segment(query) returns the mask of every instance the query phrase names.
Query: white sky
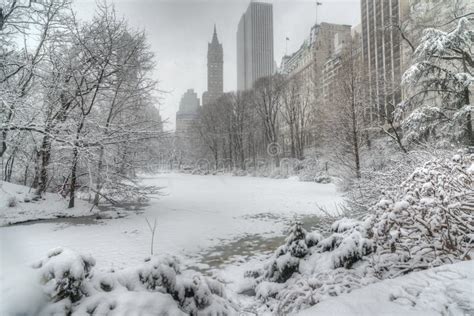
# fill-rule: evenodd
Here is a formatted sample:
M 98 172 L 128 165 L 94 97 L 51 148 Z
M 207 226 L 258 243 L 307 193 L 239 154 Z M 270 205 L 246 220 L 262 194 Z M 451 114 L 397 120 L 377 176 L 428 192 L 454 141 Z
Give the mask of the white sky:
M 159 105 L 163 118 L 168 119 L 167 129 L 175 129 L 175 116 L 181 96 L 187 89 L 193 88 L 202 99 L 202 94 L 207 88 L 207 43 L 211 40 L 214 22 L 216 23 L 219 41 L 223 44 L 224 56 L 224 91 L 236 90 L 236 34 L 238 21 L 250 2 L 249 0 L 109 0 L 115 4 L 118 15 L 126 18 L 130 26 L 145 30 L 152 49 L 156 55 L 157 67 L 155 76 L 160 82 L 159 88 L 166 91 Z M 274 56 L 278 66 L 286 48 L 285 38 L 289 37 L 288 48 L 289 54 L 297 50 L 303 41 L 309 34 L 310 27 L 315 23 L 316 16 L 315 1 L 305 0 L 264 0 L 273 3 L 274 35 Z M 354 25 L 360 22 L 360 0 L 317 0 L 324 4 L 318 7 L 318 22 L 328 22 Z M 94 14 L 95 0 L 74 0 L 79 17 L 84 20 L 88 19 Z

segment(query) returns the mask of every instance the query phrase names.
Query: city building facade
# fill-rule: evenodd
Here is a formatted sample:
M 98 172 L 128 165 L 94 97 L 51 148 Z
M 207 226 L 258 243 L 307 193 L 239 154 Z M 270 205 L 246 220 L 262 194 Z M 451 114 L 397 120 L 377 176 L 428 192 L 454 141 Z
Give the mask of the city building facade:
M 350 42 L 351 38 L 351 26 L 347 25 L 334 24 L 330 23 L 322 23 L 312 28 L 311 36 L 314 42 L 313 47 L 313 81 L 315 92 L 315 100 L 316 106 L 323 107 L 328 105 L 324 101 L 324 70 L 327 62 L 340 53 L 343 46 Z M 337 62 L 332 64 L 332 67 L 337 67 Z
M 361 0 L 361 20 L 362 42 L 362 52 L 364 68 L 368 82 L 368 97 L 373 106 L 369 110 L 368 117 L 370 121 L 385 121 L 393 117 L 394 108 L 401 100 L 402 96 L 400 87 L 402 71 L 402 59 L 401 36 L 398 28 L 407 17 L 409 10 L 409 0 Z
M 239 21 L 237 33 L 237 90 L 241 91 L 251 89 L 256 81 L 260 78 L 272 75 L 274 72 L 273 32 L 273 8 L 271 3 L 251 2 Z
M 341 88 L 338 79 L 341 74 L 343 64 L 346 58 L 352 58 L 356 60 L 352 63 L 357 66 L 361 61 L 361 37 L 360 24 L 351 28 L 351 35 L 349 38 L 347 33 L 336 33 L 334 37 L 334 52 L 327 60 L 323 67 L 322 73 L 323 83 L 323 101 L 325 108 L 330 108 L 335 101 L 335 96 Z
M 318 136 L 320 129 L 321 120 L 325 120 L 323 114 L 326 109 L 324 83 L 324 72 L 325 67 L 337 67 L 337 59 L 333 60 L 332 64 L 326 65 L 327 61 L 335 57 L 335 53 L 343 47 L 351 38 L 351 26 L 324 22 L 319 24 L 315 24 L 311 29 L 308 37 L 296 52 L 289 56 L 284 56 L 280 68 L 281 73 L 285 75 L 289 78 L 297 78 L 304 85 L 303 89 L 311 91 L 310 97 L 313 108 L 311 112 L 315 113 L 314 117 L 309 118 L 310 122 L 305 131 L 304 145 L 307 152 L 312 151 L 320 142 Z

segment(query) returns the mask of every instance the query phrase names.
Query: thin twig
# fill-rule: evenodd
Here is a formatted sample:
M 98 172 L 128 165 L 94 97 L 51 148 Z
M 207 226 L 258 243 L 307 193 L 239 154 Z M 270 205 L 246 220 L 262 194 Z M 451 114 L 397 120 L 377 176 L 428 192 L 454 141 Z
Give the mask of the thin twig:
M 147 217 L 145 217 L 145 219 L 147 223 L 148 227 L 150 230 L 152 234 L 151 241 L 151 250 L 150 248 L 151 255 L 153 255 L 154 243 L 154 239 L 157 223 L 155 217 L 153 227 L 151 225 Z

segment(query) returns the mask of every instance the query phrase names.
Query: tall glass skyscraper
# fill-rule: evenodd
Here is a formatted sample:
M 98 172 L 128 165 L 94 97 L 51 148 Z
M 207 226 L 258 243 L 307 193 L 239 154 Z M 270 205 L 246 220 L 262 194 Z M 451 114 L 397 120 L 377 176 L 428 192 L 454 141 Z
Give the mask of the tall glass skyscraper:
M 381 118 L 391 118 L 395 105 L 401 101 L 401 91 L 400 87 L 401 75 L 401 40 L 399 30 L 391 25 L 400 25 L 403 20 L 407 10 L 408 4 L 408 0 L 361 0 L 362 49 L 364 66 L 369 80 L 369 95 L 371 100 L 375 105 L 370 114 L 370 120 L 376 120 Z
M 251 89 L 257 79 L 274 74 L 273 37 L 273 8 L 271 3 L 251 2 L 245 13 L 242 16 L 238 25 L 237 36 L 237 90 L 244 90 Z

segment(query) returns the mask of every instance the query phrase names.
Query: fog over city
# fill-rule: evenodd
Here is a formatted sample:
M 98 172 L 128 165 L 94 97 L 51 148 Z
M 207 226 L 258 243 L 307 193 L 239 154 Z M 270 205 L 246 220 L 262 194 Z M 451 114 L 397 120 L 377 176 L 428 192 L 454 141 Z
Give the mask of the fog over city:
M 148 36 L 152 49 L 157 55 L 158 69 L 155 76 L 160 82 L 160 88 L 168 93 L 161 96 L 161 109 L 163 117 L 168 119 L 166 129 L 175 129 L 175 114 L 178 109 L 180 98 L 187 89 L 194 88 L 200 98 L 206 89 L 207 44 L 212 38 L 213 25 L 216 24 L 219 40 L 223 44 L 224 56 L 224 91 L 236 90 L 236 36 L 238 21 L 251 1 L 245 0 L 213 0 L 209 1 L 193 0 L 167 0 L 163 1 L 139 0 L 115 0 L 114 3 L 119 16 L 125 17 L 130 25 L 145 30 Z M 290 54 L 297 50 L 305 39 L 309 36 L 309 31 L 316 21 L 316 10 L 319 22 L 326 22 L 354 25 L 360 22 L 359 0 L 326 0 L 323 5 L 316 8 L 315 1 L 305 0 L 291 1 L 279 0 L 266 2 L 273 3 L 274 35 L 274 53 L 276 65 L 280 66 L 281 60 L 286 51 Z M 95 0 L 75 0 L 75 6 L 81 19 L 88 19 L 94 11 Z M 286 38 L 290 39 L 287 43 Z

